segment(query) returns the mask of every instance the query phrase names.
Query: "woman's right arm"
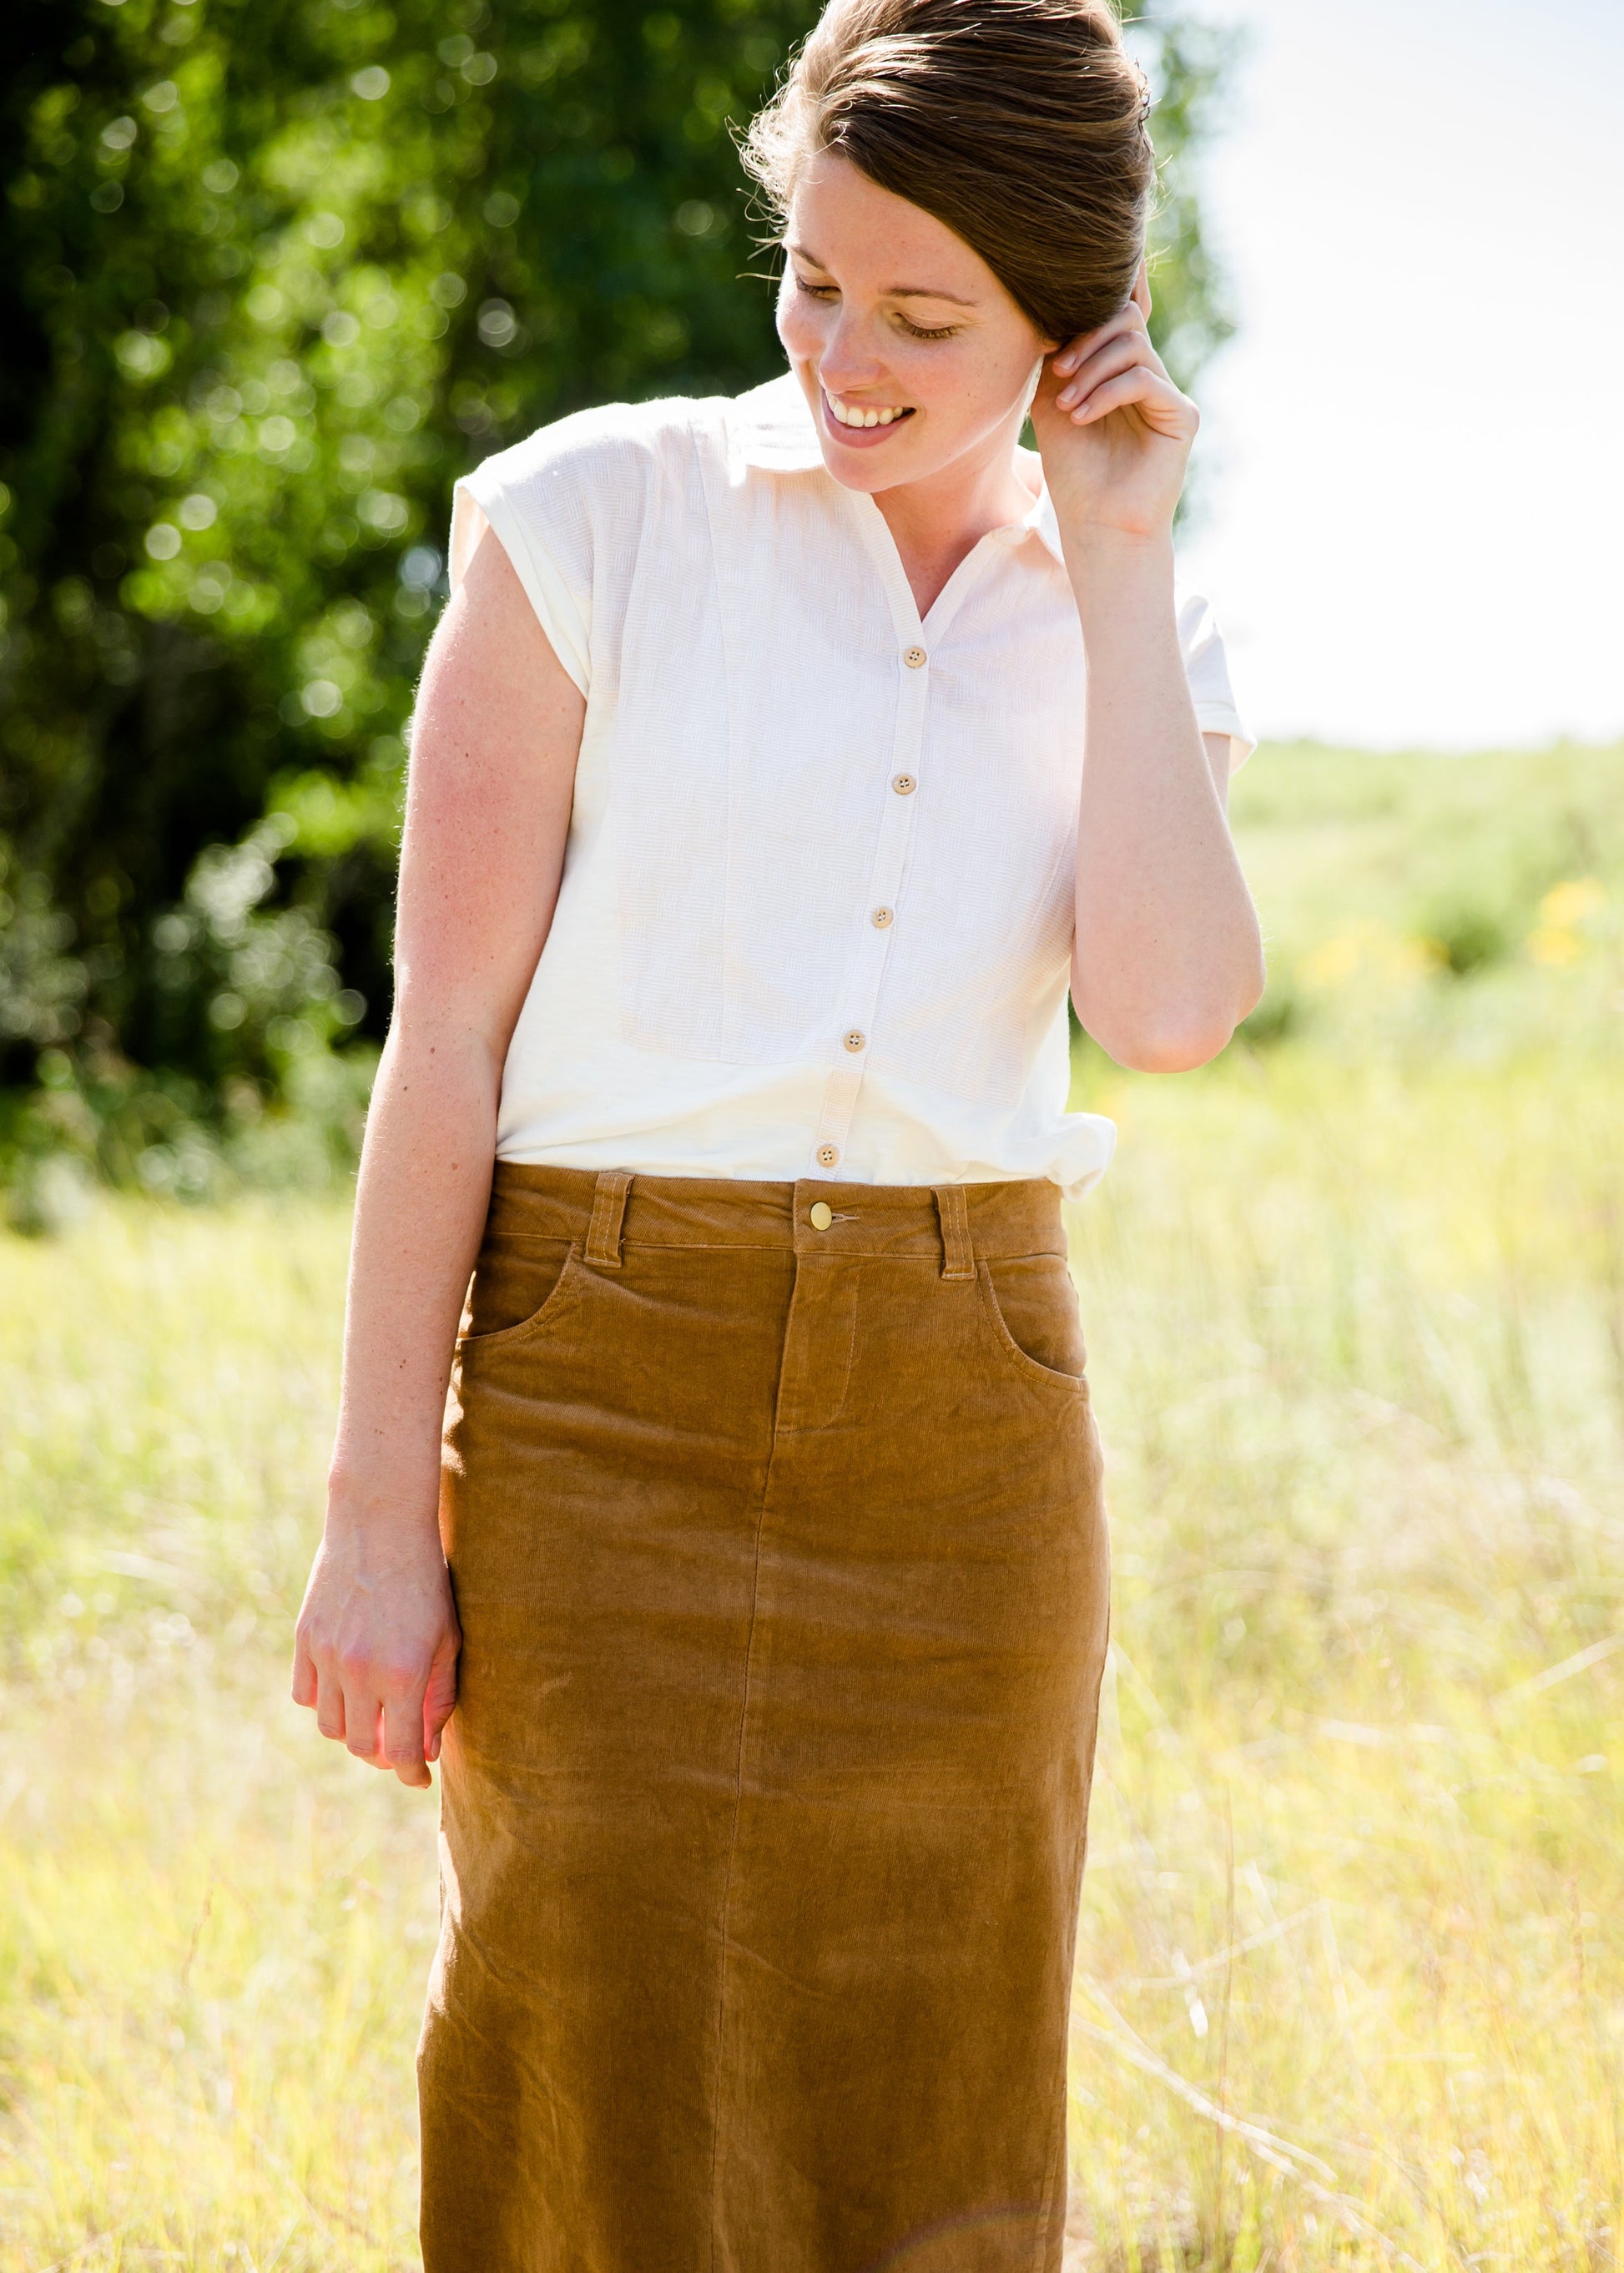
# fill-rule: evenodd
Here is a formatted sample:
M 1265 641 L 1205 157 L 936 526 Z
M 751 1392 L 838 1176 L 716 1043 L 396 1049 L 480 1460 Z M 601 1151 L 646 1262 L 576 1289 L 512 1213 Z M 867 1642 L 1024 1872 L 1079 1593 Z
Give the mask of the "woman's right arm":
M 453 1344 L 489 1204 L 501 1071 L 510 1037 L 550 926 L 562 871 L 585 702 L 556 656 L 497 537 L 485 529 L 434 635 L 424 671 L 412 739 L 397 909 L 395 1008 L 370 1109 L 359 1174 L 346 1313 L 342 1388 L 324 1530 L 298 1620 L 293 1678 L 294 1700 L 316 1710 L 320 1731 L 409 1784 L 425 1787 L 455 1699 L 458 1632 L 439 1529 L 440 1435 Z

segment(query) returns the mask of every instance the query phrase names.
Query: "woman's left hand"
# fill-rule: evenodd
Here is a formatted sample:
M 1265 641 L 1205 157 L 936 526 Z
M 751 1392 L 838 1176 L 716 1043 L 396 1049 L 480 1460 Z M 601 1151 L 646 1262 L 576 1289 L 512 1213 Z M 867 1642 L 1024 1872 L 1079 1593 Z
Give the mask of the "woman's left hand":
M 1031 413 L 1048 487 L 1063 529 L 1081 542 L 1096 532 L 1146 539 L 1169 536 L 1200 416 L 1196 405 L 1174 385 L 1152 343 L 1147 328 L 1152 297 L 1143 263 L 1131 300 L 1118 314 L 1096 331 L 1071 341 L 1048 358 Z

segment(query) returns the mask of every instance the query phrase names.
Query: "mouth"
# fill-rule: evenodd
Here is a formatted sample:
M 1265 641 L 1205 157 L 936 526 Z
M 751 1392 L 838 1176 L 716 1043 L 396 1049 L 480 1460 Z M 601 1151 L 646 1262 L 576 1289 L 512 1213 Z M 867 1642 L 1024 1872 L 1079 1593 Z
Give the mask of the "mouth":
M 846 446 L 874 447 L 896 431 L 914 416 L 914 407 L 860 402 L 832 395 L 825 389 L 820 389 L 825 428 Z

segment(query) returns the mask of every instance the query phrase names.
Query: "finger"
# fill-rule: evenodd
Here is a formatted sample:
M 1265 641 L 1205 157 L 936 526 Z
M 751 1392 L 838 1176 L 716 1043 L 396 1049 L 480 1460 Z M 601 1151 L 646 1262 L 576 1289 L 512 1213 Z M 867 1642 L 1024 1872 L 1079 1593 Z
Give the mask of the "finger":
M 1165 377 L 1166 371 L 1142 334 L 1119 334 L 1088 357 L 1071 380 L 1056 397 L 1056 408 L 1067 411 L 1081 401 L 1103 380 L 1139 364 Z
M 379 1768 L 386 1766 L 381 1740 L 381 1703 L 375 1681 L 357 1673 L 345 1677 L 344 1689 L 345 1744 L 354 1757 Z
M 1091 423 L 1116 410 L 1136 405 L 1162 413 L 1168 425 L 1182 423 L 1194 409 L 1170 381 L 1139 364 L 1132 369 L 1097 387 L 1083 403 L 1068 414 L 1073 424 Z
M 1141 365 L 1103 382 L 1067 414 L 1073 424 L 1094 423 L 1116 410 L 1147 403 L 1161 383 Z
M 385 1699 L 382 1715 L 382 1743 L 386 1762 L 402 1783 L 414 1788 L 427 1787 L 432 1782 L 425 1755 L 425 1689 L 423 1684 L 415 1684 Z
M 425 1695 L 423 1708 L 425 1759 L 432 1763 L 440 1758 L 442 1732 L 455 1708 L 456 1694 L 456 1664 L 461 1636 L 454 1634 L 437 1654 Z
M 1092 355 L 1116 337 L 1132 335 L 1144 336 L 1143 320 L 1137 309 L 1130 307 L 1092 333 L 1079 335 L 1065 345 L 1051 360 L 1051 368 L 1057 377 L 1064 378 L 1073 372 Z
M 316 1705 L 319 1687 L 315 1665 L 303 1635 L 296 1632 L 296 1644 L 291 1679 L 291 1695 L 294 1702 L 302 1707 L 312 1708 Z
M 344 1741 L 346 1734 L 345 1709 L 342 1685 L 333 1672 L 322 1678 L 318 1668 L 318 1693 L 315 1703 L 319 1729 L 324 1737 L 335 1741 Z
M 1145 318 L 1137 304 L 1131 300 L 1116 315 L 1091 333 L 1079 335 L 1064 345 L 1051 360 L 1051 367 L 1057 376 L 1064 378 L 1071 374 L 1094 351 L 1118 334 L 1133 334 L 1145 336 Z

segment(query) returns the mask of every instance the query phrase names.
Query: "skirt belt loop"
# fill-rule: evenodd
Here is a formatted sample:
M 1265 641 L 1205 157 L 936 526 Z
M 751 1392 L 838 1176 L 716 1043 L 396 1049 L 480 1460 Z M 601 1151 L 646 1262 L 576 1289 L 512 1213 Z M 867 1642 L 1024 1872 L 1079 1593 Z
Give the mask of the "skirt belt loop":
M 942 1235 L 944 1252 L 943 1279 L 949 1281 L 974 1279 L 976 1273 L 971 1234 L 966 1189 L 961 1183 L 934 1186 Z
M 631 1172 L 605 1170 L 598 1174 L 584 1253 L 585 1262 L 600 1269 L 619 1269 L 622 1265 L 621 1238 L 625 1211 L 633 1177 Z

